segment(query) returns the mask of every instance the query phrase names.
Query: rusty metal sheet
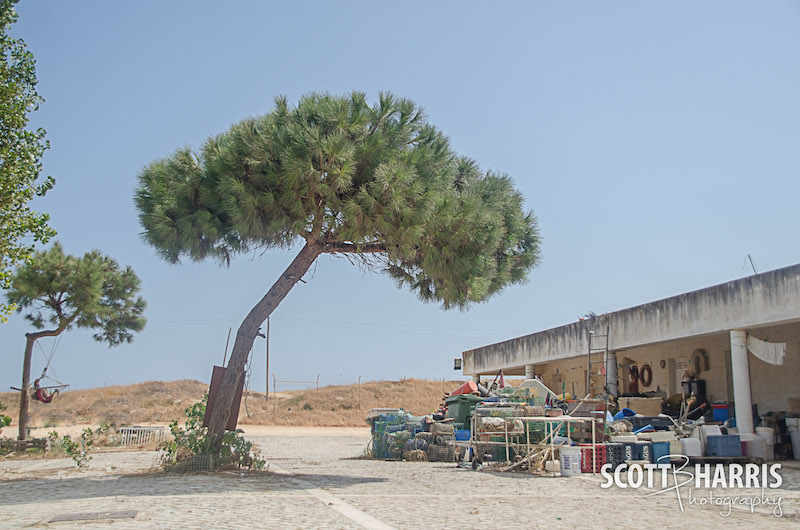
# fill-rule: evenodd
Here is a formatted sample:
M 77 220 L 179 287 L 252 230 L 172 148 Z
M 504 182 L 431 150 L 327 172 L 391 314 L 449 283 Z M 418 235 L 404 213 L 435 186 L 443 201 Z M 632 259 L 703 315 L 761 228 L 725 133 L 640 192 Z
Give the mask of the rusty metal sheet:
M 67 521 L 101 520 L 131 518 L 135 518 L 138 512 L 135 510 L 129 510 L 125 511 L 114 511 L 94 512 L 72 513 L 62 514 L 58 515 L 49 521 L 49 523 Z
M 224 377 L 226 368 L 219 366 L 214 366 L 212 372 L 212 376 L 210 385 L 206 411 L 203 422 L 203 427 L 208 427 L 210 419 L 211 412 Z M 226 429 L 232 431 L 236 429 L 243 391 L 244 381 L 245 377 L 242 377 L 231 408 L 231 412 Z

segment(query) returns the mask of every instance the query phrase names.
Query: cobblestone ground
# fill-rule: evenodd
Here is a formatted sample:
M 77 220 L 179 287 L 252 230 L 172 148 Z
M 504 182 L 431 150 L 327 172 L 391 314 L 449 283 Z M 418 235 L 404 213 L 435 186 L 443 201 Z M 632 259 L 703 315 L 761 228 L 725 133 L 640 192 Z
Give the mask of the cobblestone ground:
M 771 497 L 782 496 L 782 518 L 761 507 L 754 513 L 737 508 L 727 517 L 720 514 L 724 507 L 686 503 L 682 513 L 674 493 L 646 497 L 648 490 L 602 489 L 600 477 L 537 477 L 524 474 L 504 474 L 457 469 L 454 464 L 370 461 L 358 459 L 368 439 L 363 436 L 259 436 L 254 437 L 270 464 L 270 472 L 255 474 L 230 473 L 169 475 L 152 470 L 158 456 L 152 452 L 96 453 L 88 469 L 78 470 L 70 459 L 0 461 L 0 527 L 42 526 L 64 528 L 92 524 L 96 527 L 241 528 L 314 528 L 413 527 L 452 528 L 499 526 L 507 528 L 572 526 L 606 528 L 714 526 L 745 527 L 797 527 L 800 522 L 800 469 L 782 469 L 783 487 L 765 492 Z M 136 519 L 48 523 L 53 517 L 64 513 L 137 510 Z M 760 491 L 736 491 L 735 495 L 756 494 Z M 731 495 L 715 489 L 714 495 Z

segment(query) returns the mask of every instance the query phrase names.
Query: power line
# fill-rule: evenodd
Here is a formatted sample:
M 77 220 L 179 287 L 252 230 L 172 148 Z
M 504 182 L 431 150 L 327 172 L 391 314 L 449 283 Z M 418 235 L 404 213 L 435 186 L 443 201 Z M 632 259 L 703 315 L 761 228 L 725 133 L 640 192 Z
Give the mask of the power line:
M 525 333 L 531 330 L 464 327 L 423 325 L 419 324 L 405 324 L 372 322 L 362 321 L 358 322 L 335 320 L 301 318 L 295 317 L 284 317 L 274 318 L 274 320 L 286 322 L 299 322 L 323 325 L 330 325 L 378 331 L 382 328 L 397 328 L 441 330 L 502 333 Z M 217 323 L 229 323 L 236 319 L 220 319 L 176 320 L 151 321 L 149 327 L 167 327 L 175 325 L 201 325 Z

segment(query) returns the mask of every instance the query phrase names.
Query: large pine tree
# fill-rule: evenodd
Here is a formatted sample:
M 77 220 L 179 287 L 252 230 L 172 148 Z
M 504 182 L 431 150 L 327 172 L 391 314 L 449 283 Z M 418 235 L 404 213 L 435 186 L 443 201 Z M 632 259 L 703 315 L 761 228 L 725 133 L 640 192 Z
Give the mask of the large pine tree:
M 86 253 L 81 257 L 67 255 L 59 243 L 55 243 L 49 250 L 36 252 L 31 260 L 16 271 L 6 296 L 8 301 L 21 311 L 27 311 L 26 317 L 37 331 L 26 333 L 26 346 L 24 355 L 19 418 L 19 440 L 27 440 L 27 427 L 32 353 L 36 341 L 43 337 L 54 337 L 74 327 L 92 330 L 94 339 L 115 346 L 133 340 L 133 333 L 143 330 L 146 322 L 142 315 L 146 306 L 145 301 L 139 296 L 140 284 L 138 277 L 130 267 L 120 268 L 116 261 L 95 250 Z
M 409 286 L 423 300 L 441 303 L 444 308 L 462 308 L 487 299 L 510 284 L 521 283 L 539 259 L 539 236 L 534 216 L 523 209 L 523 199 L 508 176 L 482 171 L 473 160 L 455 155 L 443 133 L 427 122 L 422 110 L 411 101 L 383 93 L 372 106 L 361 92 L 343 98 L 313 93 L 302 98 L 295 108 L 279 97 L 272 113 L 242 121 L 216 137 L 210 138 L 198 153 L 184 147 L 169 157 L 149 164 L 141 172 L 135 198 L 146 239 L 167 261 L 216 259 L 227 264 L 234 255 L 253 249 L 286 248 L 302 242 L 299 254 L 239 326 L 226 372 L 212 415 L 209 431 L 216 444 L 222 435 L 246 361 L 260 327 L 320 254 L 343 254 L 366 265 L 389 273 L 399 285 Z

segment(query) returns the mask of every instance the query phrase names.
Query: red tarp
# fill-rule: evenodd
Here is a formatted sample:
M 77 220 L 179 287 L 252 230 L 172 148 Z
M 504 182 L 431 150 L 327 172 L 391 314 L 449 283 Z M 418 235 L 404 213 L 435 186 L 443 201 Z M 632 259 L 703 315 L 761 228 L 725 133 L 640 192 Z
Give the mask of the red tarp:
M 451 392 L 451 396 L 466 394 L 470 394 L 474 392 L 478 392 L 477 384 L 473 381 L 469 381 Z

